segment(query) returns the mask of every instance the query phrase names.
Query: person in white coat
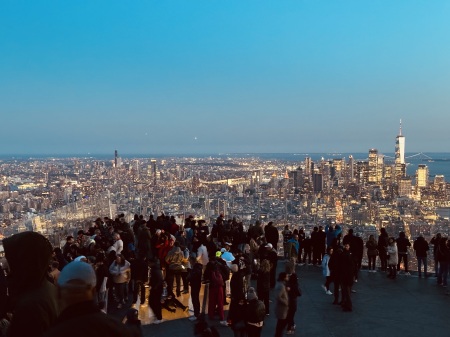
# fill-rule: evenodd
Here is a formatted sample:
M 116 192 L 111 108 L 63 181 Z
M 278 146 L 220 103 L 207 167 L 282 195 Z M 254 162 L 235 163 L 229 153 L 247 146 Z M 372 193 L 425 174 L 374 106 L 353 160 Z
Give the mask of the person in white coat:
M 394 238 L 390 237 L 388 243 L 387 251 L 388 257 L 388 267 L 389 271 L 388 278 L 395 279 L 396 277 L 397 272 L 398 256 L 398 252 L 397 245 Z

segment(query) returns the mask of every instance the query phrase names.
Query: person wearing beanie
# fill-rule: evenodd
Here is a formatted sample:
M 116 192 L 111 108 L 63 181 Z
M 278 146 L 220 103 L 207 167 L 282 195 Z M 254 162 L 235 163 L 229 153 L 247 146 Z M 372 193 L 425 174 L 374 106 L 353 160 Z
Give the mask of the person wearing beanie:
M 44 335 L 44 337 L 75 337 L 80 336 L 89 337 L 108 336 L 112 337 L 119 336 L 125 337 L 140 336 L 113 317 L 102 313 L 96 304 L 96 293 L 95 289 L 97 284 L 96 275 L 93 268 L 89 263 L 81 262 L 71 262 L 62 270 L 57 282 L 58 292 L 58 298 L 62 311 L 56 322 Z
M 264 303 L 258 299 L 257 293 L 253 287 L 249 287 L 247 294 L 247 299 L 248 303 L 246 307 L 245 313 L 245 317 L 247 332 L 248 337 L 260 337 L 266 314 L 266 309 Z

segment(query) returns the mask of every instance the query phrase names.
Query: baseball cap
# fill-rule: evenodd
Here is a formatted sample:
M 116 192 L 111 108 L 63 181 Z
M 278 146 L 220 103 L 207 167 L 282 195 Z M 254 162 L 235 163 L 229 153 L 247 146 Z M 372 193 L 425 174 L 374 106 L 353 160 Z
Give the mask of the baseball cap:
M 83 262 L 79 261 L 75 261 L 66 265 L 62 270 L 60 274 L 57 282 L 60 287 L 91 287 L 91 288 L 96 286 L 96 276 L 95 272 L 93 268 L 90 264 Z
M 270 243 L 268 243 L 264 246 L 267 248 L 268 248 L 272 249 L 273 247 L 274 246 Z

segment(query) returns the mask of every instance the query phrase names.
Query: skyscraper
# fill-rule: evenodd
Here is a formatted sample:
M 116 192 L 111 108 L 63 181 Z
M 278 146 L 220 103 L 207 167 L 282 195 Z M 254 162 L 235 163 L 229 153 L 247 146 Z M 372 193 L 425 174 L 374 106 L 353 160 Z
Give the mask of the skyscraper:
M 402 134 L 402 123 L 400 119 L 400 126 L 399 133 L 396 138 L 395 153 L 395 176 L 397 181 L 406 175 L 405 151 L 405 138 Z
M 157 182 L 157 163 L 156 159 L 151 159 L 151 172 L 153 180 L 153 186 L 155 186 L 156 188 Z
M 118 165 L 118 152 L 119 151 L 115 150 L 114 164 L 114 168 L 115 166 L 117 169 Z
M 370 183 L 380 184 L 382 182 L 383 174 L 383 164 L 384 166 L 383 156 L 379 154 L 377 149 L 370 149 L 369 152 L 369 159 L 368 168 L 369 172 L 368 181 Z
M 429 172 L 428 174 L 428 169 L 427 165 L 421 164 L 419 164 L 416 173 L 416 182 L 415 180 L 416 185 L 416 189 L 425 188 L 428 186 L 428 178 Z

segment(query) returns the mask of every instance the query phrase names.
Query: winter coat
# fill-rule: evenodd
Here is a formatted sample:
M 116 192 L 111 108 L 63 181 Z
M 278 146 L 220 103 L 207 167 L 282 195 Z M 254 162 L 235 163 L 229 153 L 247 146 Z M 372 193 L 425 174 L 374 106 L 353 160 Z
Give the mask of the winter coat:
M 414 249 L 417 257 L 426 257 L 429 249 L 429 246 L 427 242 L 423 237 L 419 237 L 414 241 L 413 246 Z
M 331 226 L 327 225 L 325 228 L 326 237 L 327 247 L 331 246 L 333 242 L 334 239 L 337 238 L 338 235 L 342 233 L 342 230 L 340 226 L 338 224 L 335 229 Z
M 378 245 L 376 241 L 375 240 L 371 241 L 370 240 L 366 242 L 367 254 L 369 257 L 373 256 L 377 256 L 378 254 Z
M 124 283 L 129 281 L 131 276 L 130 264 L 129 262 L 125 260 L 123 265 L 119 265 L 114 261 L 110 266 L 109 271 L 112 276 L 114 284 L 115 283 Z
M 389 257 L 388 260 L 388 265 L 392 266 L 396 266 L 398 263 L 398 253 L 397 244 L 394 242 L 393 244 L 389 244 L 387 248 L 387 253 Z
M 339 276 L 338 276 L 341 283 L 345 285 L 352 285 L 354 280 L 355 264 L 353 256 L 351 252 L 349 251 L 344 250 L 339 256 L 338 261 L 338 272 Z
M 275 315 L 277 319 L 286 319 L 288 311 L 289 301 L 287 290 L 284 282 L 282 281 L 278 281 L 275 290 L 276 294 L 275 303 Z

